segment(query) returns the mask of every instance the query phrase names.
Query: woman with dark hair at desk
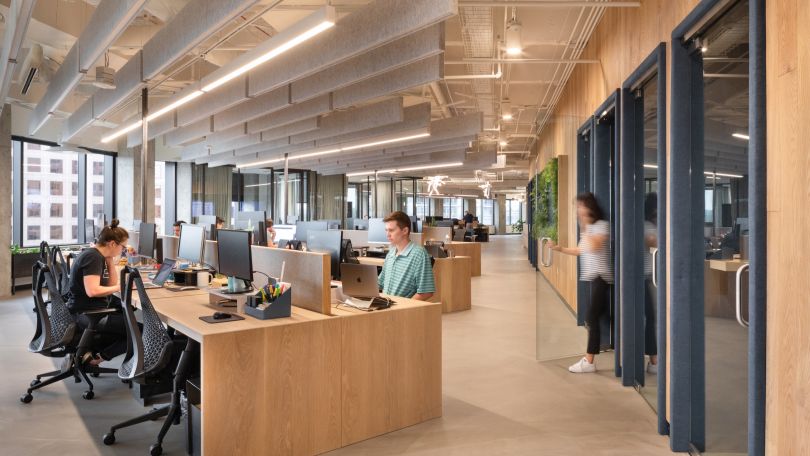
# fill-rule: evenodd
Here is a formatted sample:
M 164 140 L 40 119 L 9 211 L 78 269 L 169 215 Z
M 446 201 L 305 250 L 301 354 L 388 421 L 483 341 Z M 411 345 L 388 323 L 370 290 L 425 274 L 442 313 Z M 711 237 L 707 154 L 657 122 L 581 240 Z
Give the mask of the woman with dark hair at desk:
M 587 281 L 591 283 L 591 293 L 590 306 L 585 317 L 588 336 L 586 355 L 576 363 L 569 367 L 569 371 L 575 373 L 589 373 L 596 372 L 594 361 L 595 355 L 599 353 L 601 336 L 600 325 L 601 317 L 609 310 L 607 296 L 608 284 L 613 283 L 613 274 L 609 243 L 610 228 L 608 222 L 603 219 L 603 215 L 594 195 L 590 191 L 577 196 L 577 214 L 581 235 L 580 243 L 575 247 L 563 247 L 550 242 L 550 248 L 563 253 L 581 257 L 580 281 Z
M 120 300 L 111 295 L 120 290 L 119 277 L 115 268 L 116 258 L 120 256 L 123 248 L 128 240 L 128 234 L 126 230 L 118 226 L 119 222 L 116 218 L 109 225 L 104 227 L 99 235 L 94 247 L 84 250 L 74 262 L 70 278 L 70 295 L 67 304 L 71 312 L 79 314 L 77 318 L 78 325 L 83 329 L 91 325 L 91 318 L 80 313 L 84 311 L 120 305 Z M 95 326 L 98 337 L 94 346 L 102 347 L 98 356 L 89 353 L 85 355 L 84 361 L 96 366 L 104 360 L 109 360 L 125 352 L 127 347 L 125 322 L 122 313 L 114 313 L 102 317 Z

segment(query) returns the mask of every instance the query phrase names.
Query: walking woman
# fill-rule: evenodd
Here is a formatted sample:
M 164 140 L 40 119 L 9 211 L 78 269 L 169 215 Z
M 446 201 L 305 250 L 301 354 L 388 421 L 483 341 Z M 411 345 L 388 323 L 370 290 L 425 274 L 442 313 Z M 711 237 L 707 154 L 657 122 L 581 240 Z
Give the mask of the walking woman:
M 609 242 L 610 230 L 608 222 L 604 220 L 602 212 L 593 194 L 587 191 L 577 196 L 577 214 L 581 235 L 580 243 L 575 247 L 562 247 L 551 243 L 551 249 L 562 253 L 581 257 L 581 267 L 579 280 L 591 283 L 591 294 L 590 305 L 585 318 L 588 335 L 586 355 L 576 363 L 569 367 L 569 371 L 575 373 L 590 373 L 597 372 L 593 357 L 599 352 L 601 336 L 600 325 L 600 319 L 608 310 L 608 284 L 613 283 L 613 273 Z

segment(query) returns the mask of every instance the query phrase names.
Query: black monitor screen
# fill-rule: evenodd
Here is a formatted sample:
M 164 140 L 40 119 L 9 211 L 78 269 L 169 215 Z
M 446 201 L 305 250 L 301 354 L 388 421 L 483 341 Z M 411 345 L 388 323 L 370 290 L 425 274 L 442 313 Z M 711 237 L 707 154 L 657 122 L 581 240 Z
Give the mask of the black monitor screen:
M 250 231 L 218 229 L 217 249 L 219 261 L 219 273 L 252 282 L 252 265 L 251 246 L 250 241 L 251 235 Z
M 308 231 L 312 230 L 316 230 L 325 231 L 328 229 L 328 223 L 325 221 L 297 221 L 296 226 L 295 239 L 306 242 L 308 241 Z
M 138 255 L 148 258 L 155 258 L 156 230 L 156 225 L 153 223 L 140 223 L 139 229 L 138 250 Z
M 95 234 L 94 219 L 85 219 L 84 227 L 85 231 L 85 242 L 90 243 L 95 241 Z
M 388 241 L 385 229 L 385 223 L 382 218 L 374 218 L 368 220 L 368 243 L 388 243 Z
M 342 244 L 342 231 L 336 230 L 311 230 L 308 232 L 307 245 L 307 250 L 315 252 L 328 253 L 330 257 L 331 276 L 335 279 L 339 279 L 340 261 L 340 256 Z
M 204 227 L 182 223 L 180 236 L 179 240 L 178 257 L 182 259 L 187 260 L 193 263 L 198 263 L 202 262 L 202 251 L 205 238 L 205 231 Z

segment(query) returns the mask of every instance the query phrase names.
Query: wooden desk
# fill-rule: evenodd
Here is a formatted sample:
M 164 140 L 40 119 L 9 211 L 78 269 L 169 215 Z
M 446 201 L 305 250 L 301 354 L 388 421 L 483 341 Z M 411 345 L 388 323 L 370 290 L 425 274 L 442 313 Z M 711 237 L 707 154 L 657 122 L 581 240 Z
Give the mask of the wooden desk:
M 463 242 L 453 241 L 449 244 L 445 244 L 445 248 L 449 251 L 453 252 L 453 256 L 465 256 L 470 257 L 472 261 L 471 272 L 472 277 L 481 276 L 482 267 L 481 266 L 481 244 L 476 242 Z
M 364 312 L 340 307 L 331 309 L 333 317 L 293 306 L 291 318 L 258 320 L 246 315 L 244 320 L 214 324 L 205 323 L 198 318 L 220 310 L 208 295 L 191 291 L 182 296 L 163 290 L 148 290 L 155 308 L 167 323 L 200 343 L 203 454 L 282 454 L 309 455 L 322 453 L 385 433 L 441 416 L 441 312 L 439 304 L 396 298 L 396 305 L 384 311 Z
M 471 273 L 472 261 L 470 257 L 462 256 L 457 256 L 452 258 L 437 258 L 433 267 L 434 278 L 437 291 L 430 301 L 442 303 L 442 313 L 471 310 Z

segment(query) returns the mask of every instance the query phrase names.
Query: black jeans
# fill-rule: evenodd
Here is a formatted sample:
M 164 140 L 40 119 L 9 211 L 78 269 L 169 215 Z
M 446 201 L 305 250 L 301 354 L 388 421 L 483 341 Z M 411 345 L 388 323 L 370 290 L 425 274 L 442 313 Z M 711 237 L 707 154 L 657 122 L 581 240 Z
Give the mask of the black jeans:
M 601 277 L 591 280 L 591 299 L 590 306 L 586 314 L 585 321 L 588 333 L 587 350 L 587 354 L 598 354 L 600 350 L 601 332 L 600 320 L 604 313 L 608 311 L 608 298 L 607 293 L 608 285 Z
M 657 326 L 656 313 L 656 303 L 655 288 L 652 283 L 651 279 L 645 279 L 645 354 L 649 356 L 657 356 L 657 337 L 656 330 Z
M 95 326 L 96 336 L 93 341 L 93 349 L 98 351 L 98 352 L 104 360 L 109 360 L 117 356 L 125 353 L 127 348 L 127 335 L 125 319 L 122 313 L 114 313 L 102 317 Z M 91 322 L 91 318 L 85 315 L 79 314 L 77 320 L 79 327 L 83 330 L 90 326 Z

